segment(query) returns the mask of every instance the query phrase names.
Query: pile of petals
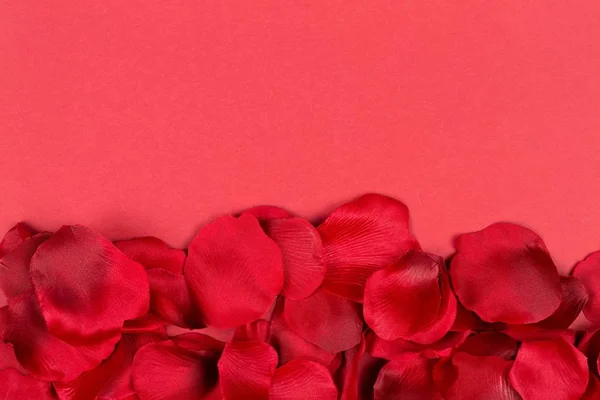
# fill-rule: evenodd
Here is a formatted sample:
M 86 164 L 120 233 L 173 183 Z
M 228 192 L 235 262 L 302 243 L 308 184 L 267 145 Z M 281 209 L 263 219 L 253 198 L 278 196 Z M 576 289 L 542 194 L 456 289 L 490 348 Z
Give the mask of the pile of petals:
M 290 400 L 499 399 L 550 400 L 600 399 L 600 252 L 590 255 L 561 277 L 542 239 L 530 229 L 510 223 L 498 223 L 454 239 L 455 253 L 446 259 L 423 250 L 410 231 L 408 209 L 398 200 L 370 193 L 338 207 L 317 226 L 280 208 L 265 206 L 251 208 L 236 216 L 224 216 L 200 229 L 186 250 L 175 249 L 153 236 L 112 242 L 82 226 L 64 226 L 54 233 L 38 232 L 21 223 L 9 231 L 0 244 L 0 287 L 5 298 L 0 304 L 0 399 L 139 400 Z

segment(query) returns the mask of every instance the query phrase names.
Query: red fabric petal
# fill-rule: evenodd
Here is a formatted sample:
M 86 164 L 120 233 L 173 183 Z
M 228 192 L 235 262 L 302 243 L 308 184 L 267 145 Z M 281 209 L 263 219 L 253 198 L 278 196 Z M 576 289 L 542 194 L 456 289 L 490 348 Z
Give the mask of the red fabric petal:
M 441 396 L 436 391 L 432 374 L 432 362 L 424 358 L 419 357 L 409 361 L 394 361 L 390 362 L 383 367 L 379 373 L 374 389 L 374 400 L 430 400 L 441 399 Z
M 305 299 L 296 301 L 285 299 L 283 315 L 289 328 L 304 338 L 331 353 L 335 353 L 349 349 L 355 346 L 360 342 L 363 323 L 359 305 L 342 297 L 329 293 L 321 288 Z
M 21 365 L 31 374 L 40 379 L 51 381 L 66 381 L 73 380 L 83 372 L 94 368 L 99 365 L 101 361 L 109 356 L 120 337 L 120 332 L 116 331 L 110 335 L 97 340 L 88 339 L 85 344 L 78 346 L 71 345 L 51 335 L 47 330 L 41 313 L 32 292 L 10 299 L 8 304 L 9 321 L 4 334 L 4 340 L 12 344 L 17 358 Z
M 473 312 L 466 309 L 457 300 L 456 315 L 451 331 L 493 331 L 505 329 L 508 324 L 500 323 L 490 323 L 482 320 Z
M 221 328 L 231 328 L 248 323 L 261 317 L 268 309 L 283 286 L 283 274 L 281 252 L 275 243 L 264 233 L 255 217 L 246 213 L 236 219 L 229 216 L 223 217 L 204 227 L 191 242 L 188 256 L 184 270 L 184 274 L 196 306 L 202 310 L 205 324 Z
M 509 336 L 499 332 L 482 332 L 469 337 L 459 347 L 459 351 L 465 352 L 475 356 L 497 356 L 509 360 L 514 359 L 517 353 L 519 343 Z
M 221 343 L 207 336 L 195 333 L 177 336 L 171 340 L 157 343 L 152 343 L 140 348 L 135 355 L 131 375 L 134 388 L 141 400 L 193 400 L 210 398 L 218 388 L 218 374 L 217 363 L 222 347 Z
M 575 266 L 572 274 L 579 279 L 586 289 L 589 296 L 589 299 L 586 305 L 584 306 L 583 311 L 587 319 L 596 324 L 600 324 L 600 251 L 591 254 Z
M 578 345 L 578 348 L 587 356 L 589 369 L 595 374 L 599 376 L 600 366 L 600 329 L 591 331 L 585 333 Z
M 146 314 L 149 304 L 149 289 L 147 276 L 142 266 L 130 260 L 109 241 L 82 226 L 63 226 L 42 244 L 38 248 L 31 260 L 31 278 L 40 307 L 50 333 L 70 343 L 87 342 L 94 336 L 121 329 L 123 322 Z
M 521 400 L 520 395 L 513 389 L 508 380 L 508 374 L 513 362 L 496 356 L 481 357 L 461 352 L 458 352 L 452 359 L 452 364 L 454 365 L 456 373 L 456 378 L 448 389 L 447 398 L 449 400 L 481 399 L 490 400 Z M 550 399 L 552 397 L 547 397 L 546 400 Z
M 0 371 L 11 368 L 17 370 L 23 374 L 27 374 L 26 370 L 21 366 L 16 357 L 13 346 L 9 343 L 5 343 L 0 341 Z
M 536 326 L 546 329 L 566 329 L 575 321 L 588 301 L 588 294 L 584 286 L 577 277 L 569 276 L 571 277 L 560 277 L 562 290 L 562 297 L 560 306 L 551 316 L 537 323 Z
M 546 340 L 551 339 L 561 338 L 567 342 L 573 344 L 575 341 L 575 333 L 573 330 L 563 329 L 549 330 L 540 328 L 535 325 L 517 325 L 515 326 L 511 326 L 502 332 L 518 341 Z
M 52 390 L 52 383 L 43 381 L 22 374 L 18 371 L 13 369 L 8 369 L 0 371 L 0 398 L 8 400 L 30 400 L 34 398 L 37 400 L 51 400 L 56 398 Z
M 327 268 L 324 284 L 326 290 L 362 303 L 365 284 L 372 273 L 388 265 L 402 256 L 410 249 L 420 247 L 409 231 L 409 216 L 407 207 L 395 199 L 375 194 L 366 194 L 337 208 L 318 228 L 323 241 L 324 260 Z
M 307 221 L 300 218 L 290 218 L 267 221 L 263 225 L 265 231 L 269 237 L 275 241 L 281 250 L 283 262 L 284 283 L 282 293 L 286 298 L 297 300 L 307 297 L 319 287 L 323 281 L 326 269 L 323 263 L 322 243 L 318 231 Z
M 48 234 L 39 234 L 32 237 L 25 239 L 17 246 L 3 256 L 0 260 L 0 289 L 3 291 L 7 298 L 16 297 L 28 291 L 32 288 L 29 270 L 30 262 L 33 255 L 39 246 L 48 238 Z
M 21 222 L 19 222 L 12 228 L 7 232 L 0 243 L 0 259 L 6 254 L 12 251 L 22 243 L 28 238 L 36 234 L 34 230 L 27 225 Z
M 186 256 L 184 251 L 172 248 L 163 241 L 157 238 L 148 236 L 150 237 L 141 237 L 129 240 L 118 241 L 114 243 L 116 247 L 131 259 L 139 263 L 147 269 L 158 268 L 166 270 L 175 274 L 182 274 Z
M 150 288 L 150 310 L 157 315 L 169 323 L 177 326 L 198 328 L 203 326 L 201 322 L 196 317 L 197 313 L 193 309 L 187 286 L 183 275 L 173 273 L 162 269 L 154 268 L 146 271 L 148 277 Z
M 372 357 L 366 353 L 366 341 L 363 337 L 360 344 L 343 353 L 343 363 L 337 375 L 338 387 L 341 393 L 340 400 L 372 400 L 374 395 L 374 386 L 379 373 L 386 361 Z
M 444 399 L 448 399 L 448 392 L 456 380 L 458 375 L 458 371 L 456 367 L 452 364 L 452 357 L 449 356 L 441 358 L 437 361 L 433 367 L 432 371 L 432 375 L 435 386 L 437 390 L 442 396 Z
M 273 348 L 264 342 L 254 341 L 245 341 L 243 342 L 231 342 L 226 345 L 218 365 L 221 391 L 225 400 L 245 399 L 250 400 L 269 400 L 269 391 L 278 361 L 277 354 Z
M 485 321 L 521 324 L 538 322 L 548 317 L 557 310 L 561 301 L 561 289 L 559 275 L 541 238 L 529 229 L 509 223 L 496 223 L 480 231 L 459 236 L 455 242 L 457 252 L 451 262 L 450 272 L 454 289 L 460 301 L 466 308 L 475 312 Z
M 524 400 L 534 400 L 538 399 L 575 400 L 579 399 L 586 389 L 589 376 L 586 357 L 573 346 L 561 339 L 545 341 L 535 341 L 522 343 L 509 375 L 511 383 Z
M 308 399 L 331 400 L 337 400 L 337 389 L 327 368 L 320 364 L 314 362 L 302 360 L 297 360 L 286 364 L 276 370 L 272 381 L 269 400 L 303 400 Z
M 273 206 L 259 206 L 253 207 L 244 211 L 244 213 L 248 213 L 254 216 L 260 221 L 265 221 L 277 219 L 293 218 L 294 216 L 293 214 L 281 208 Z
M 269 336 L 271 327 L 271 323 L 266 320 L 260 319 L 236 328 L 233 338 L 234 341 L 267 341 Z
M 463 342 L 468 334 L 468 332 L 450 332 L 442 339 L 432 344 L 427 345 L 419 344 L 401 339 L 397 339 L 393 341 L 387 341 L 378 337 L 374 332 L 367 332 L 365 336 L 367 343 L 367 350 L 372 356 L 389 360 L 403 361 L 412 360 L 422 355 L 427 358 L 437 358 L 449 355 L 455 346 Z
M 595 376 L 590 374 L 590 378 L 586 391 L 580 400 L 596 400 L 600 399 L 600 380 Z

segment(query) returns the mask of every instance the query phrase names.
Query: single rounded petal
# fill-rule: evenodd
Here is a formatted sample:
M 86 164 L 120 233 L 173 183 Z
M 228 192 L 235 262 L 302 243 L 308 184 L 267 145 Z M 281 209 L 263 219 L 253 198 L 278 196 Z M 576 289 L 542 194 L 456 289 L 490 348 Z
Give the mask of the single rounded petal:
M 364 319 L 378 336 L 386 340 L 409 337 L 431 325 L 435 321 L 442 302 L 442 297 L 439 285 L 440 267 L 441 259 L 419 251 L 412 251 L 393 264 L 374 273 L 367 281 L 364 299 Z
M 115 246 L 131 259 L 139 263 L 147 269 L 158 268 L 166 270 L 176 274 L 182 274 L 186 256 L 185 252 L 179 249 L 172 248 L 163 241 L 155 237 L 148 236 L 114 242 Z
M 283 274 L 281 253 L 278 247 L 263 231 L 255 217 L 249 214 L 244 214 L 238 218 L 227 216 L 218 219 L 201 230 L 190 244 L 188 256 L 184 270 L 184 275 L 196 307 L 201 310 L 205 324 L 221 328 L 233 328 L 260 318 L 270 307 L 283 285 Z
M 480 231 L 459 236 L 455 242 L 457 252 L 451 261 L 450 274 L 455 292 L 461 303 L 468 309 L 473 311 L 485 321 L 518 324 L 535 323 L 548 317 L 557 310 L 561 301 L 561 288 L 559 275 L 541 238 L 529 229 L 509 223 L 496 223 Z
M 10 400 L 30 400 L 34 398 L 37 400 L 51 400 L 56 399 L 52 389 L 52 383 L 36 379 L 30 376 L 24 375 L 14 369 L 6 369 L 4 370 L 0 370 L 0 398 Z
M 388 265 L 402 256 L 410 249 L 420 247 L 409 231 L 409 215 L 407 207 L 397 200 L 377 194 L 366 194 L 337 208 L 329 216 L 318 228 L 323 242 L 324 259 L 327 269 L 324 284 L 326 290 L 359 302 L 363 300 L 365 283 L 372 273 Z
M 296 360 L 290 362 L 276 370 L 271 385 L 269 400 L 303 400 L 308 399 L 331 400 L 337 400 L 337 390 L 330 373 L 325 366 L 315 362 L 303 360 Z
M 32 289 L 30 275 L 30 262 L 33 255 L 39 246 L 48 238 L 48 234 L 38 234 L 24 240 L 1 258 L 0 259 L 0 289 L 3 291 L 7 298 L 16 297 Z
M 235 341 L 267 341 L 270 333 L 271 326 L 271 322 L 263 319 L 260 319 L 244 325 L 237 327 L 234 334 L 233 339 Z
M 286 300 L 284 304 L 283 316 L 289 328 L 305 339 L 332 353 L 335 353 L 349 349 L 360 343 L 363 324 L 359 305 L 351 301 L 337 295 L 329 293 L 322 289 L 318 289 L 310 296 L 302 300 Z
M 290 299 L 297 300 L 307 297 L 319 287 L 323 281 L 326 269 L 323 260 L 321 239 L 316 229 L 306 220 L 299 218 L 289 218 L 287 219 L 277 219 L 268 221 L 263 224 L 264 229 L 268 236 L 275 241 L 281 250 L 283 261 L 284 282 L 282 292 L 283 296 Z
M 252 400 L 269 400 L 269 391 L 278 361 L 277 354 L 273 348 L 264 342 L 256 341 L 240 341 L 227 344 L 219 361 L 218 366 L 221 391 L 225 400 L 247 399 Z
M 561 400 L 578 400 L 585 391 L 588 383 L 589 373 L 586 357 L 578 350 L 561 338 L 555 340 L 523 342 L 520 348 L 509 375 L 511 383 L 524 400 L 550 399 Z
M 21 222 L 19 222 L 12 228 L 7 232 L 0 243 L 0 259 L 6 254 L 12 251 L 22 243 L 28 238 L 36 234 L 34 230 L 27 225 Z
M 267 221 L 277 219 L 293 218 L 295 216 L 287 210 L 274 206 L 261 205 L 263 206 L 259 206 L 253 207 L 244 211 L 244 213 L 248 213 L 254 216 L 260 221 Z
M 461 352 L 454 354 L 452 359 L 452 363 L 455 368 L 456 376 L 454 381 L 448 389 L 447 396 L 447 400 L 481 399 L 490 400 L 521 400 L 518 394 L 508 381 L 508 374 L 513 362 L 496 356 L 481 357 Z
M 565 277 L 561 277 L 562 297 L 560 306 L 551 316 L 535 324 L 543 329 L 567 329 L 577 318 L 588 301 L 588 294 L 584 286 L 578 278 L 573 276 Z
M 155 268 L 146 270 L 150 287 L 150 311 L 163 319 L 169 323 L 177 326 L 198 328 L 202 326 L 201 321 L 197 320 L 191 301 L 188 289 L 183 275 L 173 273 L 163 269 Z
M 469 337 L 458 347 L 459 351 L 468 353 L 475 356 L 496 356 L 501 357 L 507 360 L 511 360 L 516 356 L 519 344 L 517 341 L 509 336 L 499 332 L 482 332 Z
M 146 273 L 141 265 L 129 259 L 108 240 L 82 226 L 64 226 L 39 246 L 32 258 L 30 267 L 31 278 L 38 302 L 50 333 L 70 343 L 86 342 L 95 335 L 101 336 L 111 331 L 120 330 L 125 320 L 143 316 L 149 309 L 149 288 Z
M 586 289 L 589 296 L 589 300 L 583 309 L 586 318 L 596 324 L 600 324 L 600 251 L 591 254 L 575 266 L 572 274 L 579 279 Z
M 432 362 L 424 358 L 419 357 L 408 361 L 392 361 L 385 365 L 379 373 L 374 389 L 374 400 L 402 400 L 406 399 L 423 400 L 430 400 L 441 399 L 441 396 L 436 391 L 432 374 Z

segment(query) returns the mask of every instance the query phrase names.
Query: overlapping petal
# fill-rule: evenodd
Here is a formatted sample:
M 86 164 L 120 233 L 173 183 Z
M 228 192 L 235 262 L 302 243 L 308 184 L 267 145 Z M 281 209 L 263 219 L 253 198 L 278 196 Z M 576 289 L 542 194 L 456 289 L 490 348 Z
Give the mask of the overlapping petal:
M 0 398 L 8 400 L 30 400 L 34 398 L 37 400 L 55 400 L 57 398 L 53 391 L 51 383 L 44 381 L 25 375 L 14 369 L 7 369 L 3 370 L 0 370 Z
M 243 211 L 252 215 L 262 222 L 277 219 L 293 218 L 295 216 L 286 210 L 275 206 L 262 205 L 253 207 Z
M 176 274 L 182 274 L 186 256 L 184 252 L 178 249 L 172 248 L 163 241 L 154 237 L 149 236 L 114 242 L 115 246 L 131 259 L 139 263 L 147 269 L 158 268 L 163 269 Z
M 25 224 L 21 222 L 19 222 L 7 232 L 3 238 L 0 242 L 0 259 L 6 254 L 12 251 L 22 243 L 26 239 L 36 234 L 36 233 L 32 228 Z
M 385 365 L 380 371 L 374 387 L 374 400 L 403 400 L 407 399 L 422 400 L 441 400 L 442 398 L 436 390 L 433 380 L 432 370 L 433 362 L 425 358 L 418 357 L 411 360 L 403 361 L 392 361 Z
M 373 399 L 374 393 L 374 387 L 379 373 L 385 362 L 385 360 L 373 357 L 367 353 L 367 344 L 364 336 L 359 344 L 343 353 L 343 362 L 338 372 L 337 377 L 338 386 L 340 391 L 340 400 L 369 400 Z
M 48 234 L 39 234 L 26 238 L 4 255 L 0 260 L 0 288 L 6 296 L 8 298 L 16 297 L 32 289 L 30 274 L 30 262 L 33 255 L 39 246 L 48 238 Z
M 303 400 L 308 399 L 331 400 L 337 400 L 338 392 L 330 373 L 327 368 L 320 364 L 315 362 L 303 360 L 296 360 L 288 363 L 276 370 L 271 383 L 269 400 Z
M 571 276 L 566 277 L 560 276 L 562 293 L 561 303 L 557 310 L 549 317 L 535 324 L 539 327 L 547 329 L 566 329 L 570 327 L 572 323 L 576 320 L 587 303 L 589 298 L 588 293 L 581 281 L 577 277 Z
M 192 304 L 187 285 L 182 274 L 176 274 L 163 269 L 155 268 L 146 271 L 148 277 L 150 289 L 150 311 L 155 314 L 170 324 L 185 327 L 193 327 L 197 328 L 202 326 L 199 316 Z
M 586 318 L 595 323 L 600 325 L 600 251 L 598 251 L 589 255 L 575 266 L 572 274 L 579 279 L 586 289 L 589 296 L 589 300 L 583 309 Z

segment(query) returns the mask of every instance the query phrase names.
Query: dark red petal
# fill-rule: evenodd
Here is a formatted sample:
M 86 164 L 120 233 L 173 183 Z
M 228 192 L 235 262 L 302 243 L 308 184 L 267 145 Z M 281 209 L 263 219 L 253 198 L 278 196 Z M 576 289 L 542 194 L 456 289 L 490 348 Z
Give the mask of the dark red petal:
M 147 269 L 158 268 L 166 270 L 176 274 L 182 274 L 186 256 L 184 251 L 170 247 L 163 241 L 155 237 L 148 236 L 114 242 L 115 246 L 131 259 L 139 263 Z
M 499 332 L 482 332 L 469 337 L 459 347 L 459 351 L 465 352 L 475 356 L 496 356 L 501 357 L 507 360 L 514 359 L 517 353 L 518 347 L 518 342 L 509 336 Z
M 179 326 L 186 327 L 201 327 L 202 323 L 197 318 L 192 306 L 187 286 L 183 275 L 173 273 L 162 269 L 155 268 L 147 270 L 147 272 L 150 288 L 150 310 L 157 315 L 169 323 Z
M 293 218 L 295 216 L 288 211 L 281 208 L 273 206 L 264 206 L 258 206 L 245 210 L 244 213 L 248 213 L 254 216 L 260 221 L 265 221 L 277 219 Z
M 588 300 L 588 295 L 584 286 L 578 278 L 573 276 L 567 277 L 560 277 L 562 290 L 562 297 L 560 306 L 551 316 L 535 324 L 543 329 L 567 329 L 577 319 Z
M 589 369 L 598 376 L 600 368 L 600 330 L 594 330 L 585 333 L 577 347 L 587 356 Z
M 231 328 L 248 323 L 261 317 L 270 307 L 283 285 L 283 276 L 281 252 L 277 246 L 263 231 L 255 217 L 246 213 L 238 218 L 225 216 L 204 227 L 190 243 L 189 253 L 184 270 L 184 274 L 197 308 L 202 310 L 205 324 L 221 328 Z
M 385 365 L 379 373 L 374 389 L 374 400 L 403 400 L 407 399 L 420 400 L 428 400 L 441 399 L 441 396 L 436 391 L 432 374 L 432 362 L 424 358 L 419 357 L 412 360 L 406 361 L 392 361 Z
M 583 309 L 586 318 L 596 324 L 600 324 L 600 251 L 591 254 L 575 266 L 572 274 L 579 279 L 586 289 L 589 296 L 589 300 Z
M 300 360 L 290 362 L 276 370 L 272 382 L 269 400 L 303 400 L 308 399 L 331 400 L 337 400 L 337 389 L 329 372 L 326 367 L 316 362 Z
M 432 377 L 437 391 L 441 394 L 444 399 L 448 399 L 448 392 L 457 378 L 458 372 L 457 368 L 452 364 L 452 357 L 448 356 L 439 359 L 434 365 L 432 371 Z
M 284 283 L 282 293 L 286 298 L 297 300 L 307 297 L 319 287 L 323 281 L 326 269 L 323 263 L 322 243 L 318 231 L 307 221 L 300 218 L 289 218 L 287 219 L 278 219 L 265 222 L 263 226 L 268 236 L 275 241 L 281 250 L 283 262 Z
M 121 331 L 124 333 L 138 333 L 150 331 L 153 331 L 168 324 L 168 322 L 154 314 L 147 314 L 145 316 L 131 320 L 125 321 Z
M 269 390 L 278 361 L 277 354 L 273 348 L 264 342 L 256 341 L 240 341 L 227 344 L 219 361 L 218 366 L 221 391 L 225 400 L 245 399 L 250 400 L 269 400 Z
M 375 357 L 398 361 L 404 361 L 414 359 L 421 355 L 427 358 L 437 358 L 449 355 L 455 346 L 463 342 L 467 336 L 469 332 L 450 332 L 440 340 L 432 344 L 425 345 L 412 342 L 401 339 L 397 339 L 393 341 L 387 341 L 380 338 L 370 331 L 366 333 L 367 349 L 368 353 Z
M 373 357 L 366 353 L 366 340 L 363 338 L 359 344 L 351 349 L 343 352 L 343 363 L 337 374 L 338 387 L 341 393 L 340 400 L 369 400 L 373 399 L 373 391 L 379 372 L 385 363 L 385 360 Z
M 0 259 L 6 254 L 12 251 L 22 243 L 26 239 L 36 234 L 34 230 L 27 225 L 21 222 L 19 222 L 12 228 L 7 232 L 0 243 Z
M 52 390 L 52 383 L 36 379 L 30 376 L 23 375 L 19 371 L 12 369 L 7 369 L 0 371 L 0 398 L 8 400 L 30 400 L 34 399 L 39 400 L 51 400 L 56 398 Z
M 48 238 L 48 234 L 39 234 L 32 237 L 25 239 L 17 246 L 3 256 L 0 260 L 0 289 L 3 291 L 7 298 L 16 297 L 28 291 L 32 288 L 29 270 L 30 262 L 33 255 L 39 246 Z
M 466 308 L 475 312 L 485 321 L 518 324 L 535 323 L 548 317 L 558 309 L 561 299 L 561 289 L 559 275 L 541 238 L 529 229 L 509 223 L 496 223 L 480 231 L 459 236 L 455 242 L 457 252 L 451 262 L 450 272 L 454 289 L 460 301 Z
M 456 313 L 456 317 L 453 325 L 450 331 L 493 331 L 505 329 L 507 325 L 503 323 L 491 323 L 481 320 L 476 314 L 471 311 L 466 309 L 457 301 Z
M 362 303 L 365 284 L 372 273 L 388 265 L 402 256 L 410 249 L 420 247 L 409 231 L 409 215 L 407 207 L 397 200 L 377 194 L 366 194 L 337 208 L 318 228 L 323 241 L 324 259 L 327 269 L 324 284 L 326 290 Z
M 12 344 L 0 341 L 0 371 L 11 368 L 17 370 L 25 375 L 27 373 L 25 369 L 21 366 L 15 355 L 14 348 Z
M 149 306 L 149 288 L 146 273 L 141 265 L 130 260 L 109 241 L 86 228 L 81 226 L 64 226 L 38 247 L 31 260 L 31 278 L 38 302 L 50 333 L 70 343 L 87 342 L 90 337 L 121 329 L 123 322 L 146 314 Z
M 364 319 L 378 336 L 386 340 L 410 337 L 434 323 L 442 302 L 441 292 L 439 286 L 440 267 L 441 259 L 419 251 L 412 251 L 393 264 L 372 274 L 366 284 L 364 300 Z
M 480 399 L 491 400 L 521 400 L 519 395 L 510 384 L 508 380 L 508 374 L 513 362 L 496 356 L 481 357 L 461 352 L 454 354 L 452 359 L 452 363 L 456 369 L 456 378 L 448 389 L 447 396 L 448 400 Z
M 567 342 L 573 344 L 575 341 L 575 333 L 573 330 L 565 329 L 555 329 L 553 330 L 540 328 L 535 325 L 515 325 L 507 328 L 502 332 L 518 341 L 545 340 L 559 338 L 561 338 Z
M 586 391 L 580 400 L 596 400 L 600 399 L 600 380 L 594 375 L 590 375 L 590 378 Z
M 586 357 L 573 346 L 561 339 L 527 342 L 522 343 L 509 375 L 511 383 L 524 400 L 543 400 L 552 399 L 577 400 L 586 391 L 589 375 Z
M 271 323 L 266 320 L 260 319 L 236 328 L 233 338 L 234 341 L 267 341 L 270 333 Z
M 342 297 L 329 293 L 322 289 L 319 289 L 306 299 L 294 301 L 285 299 L 283 315 L 289 328 L 305 339 L 332 353 L 335 353 L 349 349 L 360 343 L 363 323 L 359 305 Z
M 83 372 L 94 368 L 110 355 L 121 335 L 119 330 L 108 336 L 77 346 L 71 345 L 53 336 L 47 330 L 43 318 L 32 293 L 29 292 L 10 300 L 8 305 L 9 321 L 4 334 L 4 340 L 12 344 L 17 358 L 21 365 L 31 374 L 40 379 L 51 381 L 66 381 L 73 380 Z

